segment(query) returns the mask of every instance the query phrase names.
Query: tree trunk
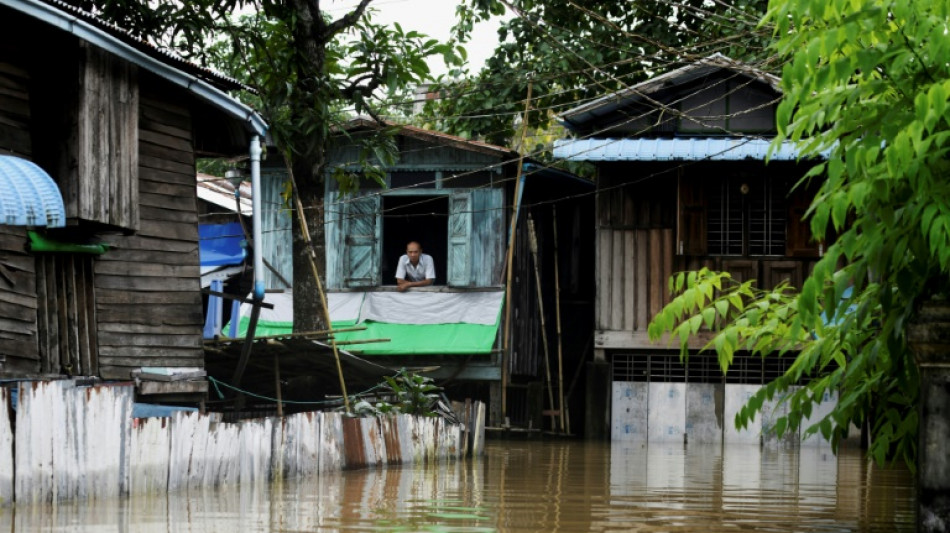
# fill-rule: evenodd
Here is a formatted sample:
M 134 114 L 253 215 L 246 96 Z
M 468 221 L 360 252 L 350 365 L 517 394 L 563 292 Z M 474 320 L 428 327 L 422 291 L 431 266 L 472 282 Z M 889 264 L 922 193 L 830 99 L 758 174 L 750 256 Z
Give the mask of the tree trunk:
M 295 166 L 294 175 L 306 177 L 299 179 L 297 185 L 311 242 L 307 244 L 298 216 L 293 217 L 293 269 L 294 275 L 293 294 L 294 332 L 303 332 L 330 329 L 324 318 L 322 305 L 310 260 L 311 252 L 321 279 L 321 286 L 326 287 L 325 268 L 326 263 L 325 234 L 323 220 L 323 183 L 311 174 L 315 171 L 309 163 L 303 162 Z

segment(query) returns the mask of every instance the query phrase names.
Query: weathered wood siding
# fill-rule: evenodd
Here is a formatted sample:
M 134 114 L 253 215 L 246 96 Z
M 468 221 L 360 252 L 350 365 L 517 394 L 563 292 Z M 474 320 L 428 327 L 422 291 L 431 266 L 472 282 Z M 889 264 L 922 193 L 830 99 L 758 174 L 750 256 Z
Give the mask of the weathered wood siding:
M 139 97 L 137 67 L 87 44 L 80 44 L 81 71 L 74 137 L 68 143 L 72 161 L 67 163 L 68 179 L 61 181 L 67 216 L 133 230 L 139 229 L 138 135 Z
M 500 188 L 474 189 L 471 194 L 472 226 L 469 248 L 471 252 L 471 274 L 472 284 L 477 287 L 496 286 L 504 285 L 503 271 L 506 258 L 507 228 L 505 202 L 505 191 Z
M 598 229 L 598 266 L 597 315 L 596 328 L 604 330 L 645 330 L 650 320 L 670 299 L 667 282 L 673 271 L 673 229 L 627 230 L 602 229 Z
M 617 168 L 601 181 L 597 204 L 597 232 L 595 328 L 599 330 L 626 331 L 645 331 L 650 320 L 670 299 L 667 282 L 674 269 L 674 218 L 675 180 L 654 178 L 635 187 L 621 184 L 635 178 Z M 653 169 L 646 167 L 642 171 L 648 177 Z
M 45 374 L 98 375 L 98 349 L 93 271 L 93 256 L 78 254 L 44 253 L 35 255 L 36 273 L 36 291 L 38 307 L 35 314 L 37 323 L 40 360 L 40 371 Z
M 139 145 L 140 230 L 133 236 L 107 236 L 108 241 L 117 247 L 97 259 L 95 266 L 100 375 L 105 378 L 128 378 L 131 370 L 141 366 L 203 366 L 201 343 L 202 311 L 198 249 L 195 155 L 191 148 L 192 132 L 191 114 L 187 105 L 171 101 L 155 80 L 141 96 Z
M 291 289 L 281 278 L 292 284 L 293 280 L 292 228 L 291 211 L 285 207 L 282 195 L 284 184 L 287 180 L 286 171 L 279 169 L 262 169 L 261 175 L 262 207 L 262 251 L 263 257 L 277 273 L 265 266 L 264 280 L 266 288 L 281 289 Z
M 37 338 L 37 307 L 35 265 L 35 259 L 23 250 L 27 239 L 25 228 L 9 226 L 0 226 L 0 306 L 0 374 L 15 375 L 25 373 L 34 373 L 40 371 L 40 356 Z
M 5 59 L 0 59 L 0 153 L 19 155 L 28 158 L 32 154 L 32 149 L 29 125 L 30 118 L 29 87 L 30 78 L 28 72 L 23 66 L 9 62 L 6 58 L 14 56 L 9 52 L 9 45 L 0 42 L 0 55 Z

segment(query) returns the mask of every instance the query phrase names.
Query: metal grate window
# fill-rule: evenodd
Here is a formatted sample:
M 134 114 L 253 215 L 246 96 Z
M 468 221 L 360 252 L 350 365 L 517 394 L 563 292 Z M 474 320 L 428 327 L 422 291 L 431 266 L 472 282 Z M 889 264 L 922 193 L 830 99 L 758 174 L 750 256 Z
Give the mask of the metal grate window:
M 786 207 L 783 183 L 767 179 L 753 180 L 742 177 L 727 177 L 709 189 L 709 203 L 707 223 L 707 239 L 709 254 L 714 255 L 785 255 Z
M 779 377 L 787 370 L 794 360 L 794 356 L 764 358 L 744 353 L 735 354 L 732 365 L 727 374 L 723 377 L 716 354 L 691 354 L 686 365 L 681 363 L 679 354 L 639 354 L 619 353 L 612 356 L 613 381 L 644 382 L 726 383 L 741 384 L 765 384 Z

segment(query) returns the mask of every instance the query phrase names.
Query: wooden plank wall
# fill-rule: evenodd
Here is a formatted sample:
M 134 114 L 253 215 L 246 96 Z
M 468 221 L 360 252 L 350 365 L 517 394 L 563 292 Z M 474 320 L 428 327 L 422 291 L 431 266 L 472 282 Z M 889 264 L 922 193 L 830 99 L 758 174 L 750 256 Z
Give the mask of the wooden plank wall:
M 170 102 L 158 92 L 160 85 L 148 84 L 149 90 L 143 89 L 140 102 L 139 147 L 140 230 L 135 236 L 108 236 L 108 241 L 117 247 L 99 258 L 95 264 L 100 374 L 103 378 L 128 378 L 131 370 L 141 366 L 185 366 L 204 367 L 201 345 L 202 311 L 198 249 L 195 156 L 192 150 L 192 127 L 190 110 L 184 105 Z
M 93 256 L 77 254 L 38 254 L 35 259 L 36 265 L 36 291 L 38 306 L 35 316 L 38 323 L 38 338 L 40 358 L 40 371 L 47 374 L 98 375 L 98 358 L 93 270 Z
M 0 225 L 0 304 L 0 375 L 39 372 L 39 356 L 37 343 L 35 269 L 33 258 L 25 253 L 26 228 Z M 16 155 L 29 159 L 32 153 L 30 130 L 29 74 L 23 66 L 0 60 L 0 154 Z M 0 43 L 0 54 L 4 57 L 18 57 L 8 49 L 12 44 Z
M 29 125 L 30 121 L 29 94 L 29 75 L 26 69 L 8 62 L 0 61 L 0 153 L 18 155 L 28 158 L 32 155 L 32 149 Z M 6 47 L 0 43 L 0 56 L 7 57 L 16 57 L 16 53 L 7 53 Z
M 15 472 L 13 496 L 18 503 L 40 503 L 224 486 L 293 478 L 304 478 L 349 469 L 388 464 L 427 463 L 460 459 L 466 449 L 481 453 L 481 445 L 472 447 L 465 445 L 466 434 L 480 444 L 484 438 L 484 403 L 471 406 L 477 416 L 468 429 L 439 417 L 420 417 L 404 414 L 378 418 L 343 418 L 340 413 L 324 412 L 299 413 L 283 418 L 265 418 L 233 423 L 218 422 L 219 416 L 181 411 L 168 418 L 132 419 L 133 387 L 129 385 L 86 387 L 76 387 L 73 381 L 21 382 L 15 436 L 0 416 L 0 467 L 4 465 L 3 445 L 15 440 L 14 467 L 0 469 L 0 494 L 2 498 L 4 472 Z M 0 391 L 0 412 L 6 412 L 7 393 Z
M 67 216 L 111 225 L 131 230 L 139 229 L 139 188 L 138 135 L 139 96 L 137 68 L 129 63 L 95 47 L 82 43 L 80 47 L 83 61 L 74 139 L 69 144 L 73 161 L 67 170 L 74 174 L 62 182 Z M 188 141 L 187 151 L 192 149 Z
M 40 372 L 40 358 L 37 337 L 37 309 L 35 259 L 23 250 L 27 239 L 25 227 L 0 226 L 0 289 L 0 374 L 19 375 Z
M 673 274 L 674 236 L 672 229 L 661 229 L 621 230 L 602 228 L 597 231 L 598 247 L 596 313 L 596 328 L 602 330 L 627 331 L 645 331 L 650 320 L 670 299 L 668 288 L 668 278 Z

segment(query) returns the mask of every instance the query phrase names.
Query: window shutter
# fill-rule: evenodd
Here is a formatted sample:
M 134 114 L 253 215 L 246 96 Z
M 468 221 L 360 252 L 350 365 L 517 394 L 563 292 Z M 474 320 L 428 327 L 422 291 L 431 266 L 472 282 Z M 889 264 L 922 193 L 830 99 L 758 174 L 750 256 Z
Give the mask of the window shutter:
M 706 255 L 707 249 L 706 237 L 707 233 L 707 211 L 703 186 L 700 180 L 687 178 L 681 176 L 679 180 L 678 193 L 679 198 L 678 207 L 679 214 L 678 221 L 678 230 L 676 250 L 677 255 L 690 255 L 701 256 Z
M 808 221 L 802 220 L 814 195 L 813 189 L 802 187 L 794 189 L 788 200 L 787 238 L 785 254 L 790 257 L 819 257 L 819 243 L 813 240 Z
M 347 205 L 345 223 L 345 252 L 344 275 L 345 285 L 349 287 L 365 287 L 378 285 L 380 267 L 378 246 L 380 225 L 378 222 L 380 198 L 377 194 L 368 197 L 353 199 Z
M 471 250 L 472 204 L 470 191 L 455 191 L 450 198 L 448 237 L 448 257 L 447 270 L 448 284 L 454 286 L 467 286 L 472 285 L 471 267 Z

